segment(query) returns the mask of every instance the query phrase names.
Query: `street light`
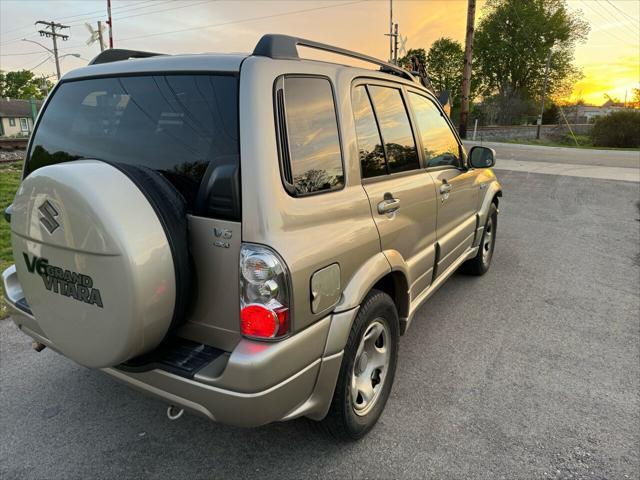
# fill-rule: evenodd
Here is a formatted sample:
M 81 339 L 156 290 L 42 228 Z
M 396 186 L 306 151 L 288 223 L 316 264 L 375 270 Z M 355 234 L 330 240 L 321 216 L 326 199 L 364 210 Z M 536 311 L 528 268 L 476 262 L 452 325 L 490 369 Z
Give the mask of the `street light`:
M 60 56 L 58 56 L 57 52 L 36 41 L 31 40 L 23 38 L 22 41 L 33 43 L 39 46 L 47 51 L 53 55 L 54 55 L 56 66 L 57 79 L 60 80 L 61 76 L 59 64 L 59 60 L 68 56 L 72 56 L 80 59 L 80 54 L 76 53 L 71 53 Z

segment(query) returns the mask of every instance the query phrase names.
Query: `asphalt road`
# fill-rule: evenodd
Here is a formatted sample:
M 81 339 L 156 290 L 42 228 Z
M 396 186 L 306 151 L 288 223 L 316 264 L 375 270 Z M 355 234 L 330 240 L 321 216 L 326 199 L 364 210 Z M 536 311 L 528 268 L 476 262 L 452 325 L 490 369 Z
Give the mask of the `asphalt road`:
M 145 475 L 155 478 L 435 478 L 636 479 L 640 477 L 640 296 L 640 232 L 637 183 L 507 171 L 498 172 L 506 192 L 500 206 L 497 248 L 491 270 L 481 279 L 455 275 L 421 310 L 401 345 L 397 378 L 387 407 L 377 427 L 358 443 L 335 443 L 301 420 L 248 430 L 219 425 L 189 414 L 169 423 L 163 403 L 145 397 L 98 372 L 82 368 L 51 351 L 32 352 L 29 339 L 17 331 L 11 321 L 0 322 L 0 475 L 2 479 L 140 478 Z
M 495 149 L 499 159 L 522 161 L 528 161 L 558 163 L 573 165 L 604 166 L 624 168 L 640 168 L 640 151 L 633 150 L 580 149 L 564 147 L 552 147 L 533 145 L 498 142 L 464 141 L 464 144 L 468 147 L 475 145 L 483 145 Z

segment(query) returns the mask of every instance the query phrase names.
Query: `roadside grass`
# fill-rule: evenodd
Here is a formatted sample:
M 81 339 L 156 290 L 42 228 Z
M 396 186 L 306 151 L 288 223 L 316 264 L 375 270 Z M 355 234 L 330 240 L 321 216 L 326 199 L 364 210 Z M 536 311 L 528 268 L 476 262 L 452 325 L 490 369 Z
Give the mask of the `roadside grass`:
M 6 208 L 13 200 L 16 191 L 20 182 L 22 171 L 22 161 L 14 162 L 0 164 L 0 207 L 3 215 Z M 13 263 L 10 235 L 10 225 L 1 218 L 0 221 L 0 272 L 3 271 Z M 5 303 L 4 294 L 0 287 L 0 320 L 8 316 L 8 310 Z
M 529 139 L 515 140 L 511 139 L 507 140 L 501 140 L 501 142 L 507 143 L 533 145 L 541 146 L 560 147 L 582 149 L 610 150 L 623 151 L 640 151 L 640 148 L 625 148 L 607 147 L 593 146 L 591 139 L 588 135 L 576 135 L 577 146 L 572 136 L 566 135 L 561 138 L 554 141 L 546 139 Z

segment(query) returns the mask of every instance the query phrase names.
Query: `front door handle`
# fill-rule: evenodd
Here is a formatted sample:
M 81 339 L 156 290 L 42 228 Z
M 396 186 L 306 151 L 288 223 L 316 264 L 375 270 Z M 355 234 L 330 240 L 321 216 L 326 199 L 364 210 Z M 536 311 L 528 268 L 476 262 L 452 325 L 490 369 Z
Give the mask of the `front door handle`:
M 392 198 L 387 198 L 378 204 L 377 209 L 379 214 L 389 214 L 397 211 L 400 207 L 400 200 L 396 198 L 390 197 Z
M 440 193 L 443 194 L 447 194 L 451 191 L 452 187 L 451 184 L 444 182 L 440 187 Z

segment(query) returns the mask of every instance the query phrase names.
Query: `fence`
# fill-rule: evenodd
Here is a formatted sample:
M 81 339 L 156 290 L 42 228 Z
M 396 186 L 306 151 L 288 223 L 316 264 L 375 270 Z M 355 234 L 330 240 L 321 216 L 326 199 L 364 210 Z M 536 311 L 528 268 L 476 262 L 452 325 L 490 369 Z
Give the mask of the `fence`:
M 537 129 L 537 125 L 517 125 L 515 126 L 494 126 L 478 127 L 476 134 L 476 140 L 527 140 L 536 138 Z M 569 130 L 566 124 L 559 125 L 541 125 L 541 138 L 545 139 L 554 140 L 569 134 Z M 575 135 L 588 135 L 593 127 L 593 124 L 570 124 L 571 129 Z M 471 140 L 473 133 L 473 128 L 469 128 L 467 138 Z

